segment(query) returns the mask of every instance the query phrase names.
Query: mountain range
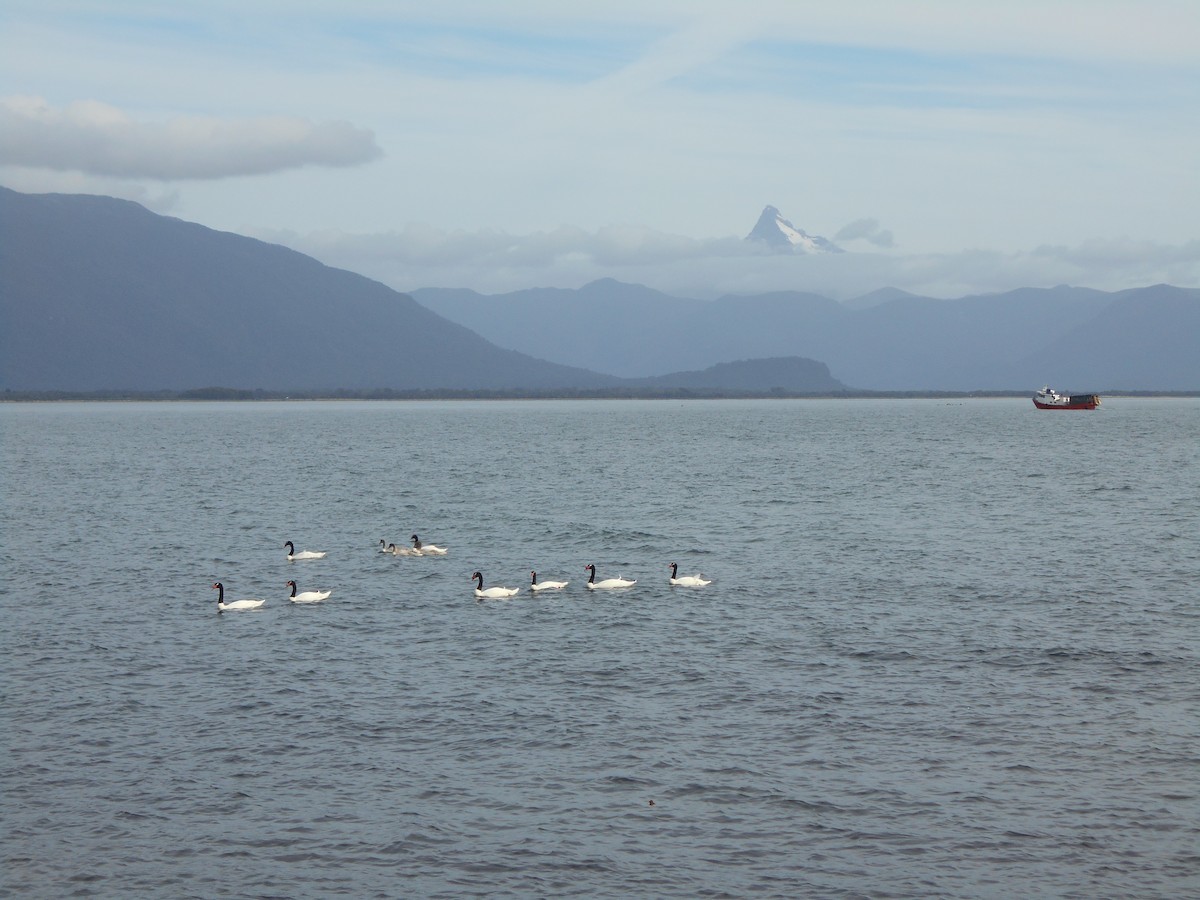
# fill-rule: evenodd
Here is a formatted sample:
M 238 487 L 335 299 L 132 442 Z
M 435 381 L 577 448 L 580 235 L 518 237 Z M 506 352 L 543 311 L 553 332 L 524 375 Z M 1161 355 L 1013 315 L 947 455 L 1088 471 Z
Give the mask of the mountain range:
M 464 289 L 424 288 L 408 294 L 285 248 L 149 212 L 135 203 L 91 195 L 23 194 L 0 188 L 0 389 L 15 391 L 187 391 L 211 387 L 280 391 L 393 391 L 838 393 L 846 391 L 926 391 L 1029 390 L 1046 383 L 1072 391 L 1192 391 L 1200 389 L 1200 291 L 1161 285 L 1113 293 L 1066 286 L 942 300 L 887 288 L 845 303 L 802 291 L 698 300 L 606 279 L 575 289 L 538 288 L 491 296 Z
M 1046 382 L 1068 390 L 1193 391 L 1200 387 L 1200 290 L 1159 285 L 1111 293 L 1078 287 L 1030 288 L 945 301 L 888 288 L 844 303 L 804 291 L 725 296 L 712 301 L 678 297 L 640 286 L 601 279 L 575 290 L 536 288 L 490 296 L 463 289 L 418 289 L 411 293 L 423 305 L 503 346 L 627 377 L 647 377 L 739 359 L 793 356 L 825 361 L 835 379 L 859 389 L 885 391 L 1032 390 Z
M 659 377 L 651 383 L 551 362 L 496 345 L 418 304 L 413 298 L 357 274 L 329 267 L 293 250 L 149 212 L 136 203 L 91 195 L 28 195 L 0 188 L 0 388 L 12 391 L 189 391 L 212 387 L 282 391 L 514 391 L 518 392 L 667 390 L 695 386 L 718 392 L 778 390 L 805 393 L 846 390 L 820 362 L 782 368 L 777 361 L 743 361 L 732 367 L 689 366 L 677 379 Z

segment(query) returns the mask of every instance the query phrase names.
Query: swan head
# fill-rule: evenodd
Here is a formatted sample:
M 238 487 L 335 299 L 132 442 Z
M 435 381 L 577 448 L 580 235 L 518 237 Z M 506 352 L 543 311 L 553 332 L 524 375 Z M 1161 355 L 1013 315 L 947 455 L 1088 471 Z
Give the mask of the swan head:
M 291 590 L 291 595 L 295 596 L 297 590 L 297 586 L 295 580 L 288 580 L 287 585 Z

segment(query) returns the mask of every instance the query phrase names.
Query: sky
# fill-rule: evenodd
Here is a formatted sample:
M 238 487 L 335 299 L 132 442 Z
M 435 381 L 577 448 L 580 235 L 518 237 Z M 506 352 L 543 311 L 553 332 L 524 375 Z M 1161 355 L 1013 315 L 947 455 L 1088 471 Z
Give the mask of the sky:
M 0 184 L 19 191 L 103 194 L 133 200 L 156 212 L 285 245 L 398 288 L 469 287 L 487 294 L 539 286 L 576 287 L 605 276 L 691 297 L 801 289 L 845 300 L 887 286 L 944 297 L 1064 283 L 1113 290 L 1159 283 L 1200 287 L 1200 3 L 1190 0 L 841 0 L 603 0 L 445 0 L 441 2 L 270 0 L 184 2 L 7 0 L 0 7 Z M 769 204 L 800 229 L 835 240 L 847 253 L 822 256 L 771 253 L 743 239 Z

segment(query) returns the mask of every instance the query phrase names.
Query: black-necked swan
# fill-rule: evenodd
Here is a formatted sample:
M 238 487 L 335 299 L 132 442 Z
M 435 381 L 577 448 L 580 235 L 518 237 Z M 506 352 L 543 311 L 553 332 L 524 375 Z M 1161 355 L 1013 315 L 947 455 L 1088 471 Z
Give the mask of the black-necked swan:
M 669 581 L 670 585 L 675 586 L 700 587 L 711 584 L 711 580 L 706 580 L 699 576 L 701 575 L 677 577 L 677 564 L 673 562 L 669 564 L 671 571 L 671 575 Z
M 478 570 L 472 574 L 471 578 L 477 582 L 474 591 L 475 596 L 480 599 L 502 599 L 512 597 L 519 593 L 519 589 L 511 589 L 503 587 L 490 587 L 486 589 L 482 588 L 483 576 Z
M 309 591 L 297 593 L 297 586 L 295 581 L 289 580 L 286 585 L 291 588 L 290 601 L 297 603 L 307 603 L 321 601 L 329 597 L 332 592 L 331 590 L 319 591 Z
M 217 582 L 212 584 L 212 588 L 218 590 L 218 594 L 217 607 L 219 611 L 256 609 L 262 606 L 266 602 L 265 599 L 243 599 L 227 602 L 224 601 L 224 590 L 222 582 Z
M 291 541 L 287 541 L 283 547 L 288 550 L 287 558 L 289 561 L 319 559 L 326 557 L 326 551 L 307 551 L 295 552 L 294 546 Z
M 424 544 L 415 533 L 411 537 L 414 550 L 418 551 L 422 555 L 446 555 L 449 549 L 430 544 Z
M 630 587 L 636 584 L 636 580 L 629 580 L 621 578 L 610 578 L 597 582 L 595 580 L 595 568 L 594 564 L 585 565 L 585 570 L 590 570 L 589 581 L 588 579 L 587 587 L 592 590 L 607 590 L 625 588 Z
M 553 590 L 565 588 L 569 582 L 565 581 L 548 581 L 538 582 L 536 571 L 531 571 L 531 582 L 530 589 L 535 592 L 543 590 Z

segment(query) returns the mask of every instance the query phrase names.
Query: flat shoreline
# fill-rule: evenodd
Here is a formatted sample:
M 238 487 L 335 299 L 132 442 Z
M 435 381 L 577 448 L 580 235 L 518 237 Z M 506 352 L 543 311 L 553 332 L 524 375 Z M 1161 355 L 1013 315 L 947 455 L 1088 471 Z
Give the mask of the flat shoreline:
M 184 391 L 21 391 L 7 390 L 0 392 L 0 403 L 47 402 L 204 402 L 221 401 L 248 402 L 368 400 L 392 401 L 451 400 L 547 400 L 614 399 L 679 400 L 742 399 L 877 400 L 942 399 L 946 400 L 1031 398 L 1032 391 L 878 391 L 856 390 L 808 393 L 776 389 L 760 391 L 708 390 L 600 390 L 480 391 L 445 389 L 409 390 L 342 390 L 294 392 L 216 388 L 204 388 Z M 1109 398 L 1200 398 L 1200 391 L 1114 391 L 1098 392 L 1102 400 Z

